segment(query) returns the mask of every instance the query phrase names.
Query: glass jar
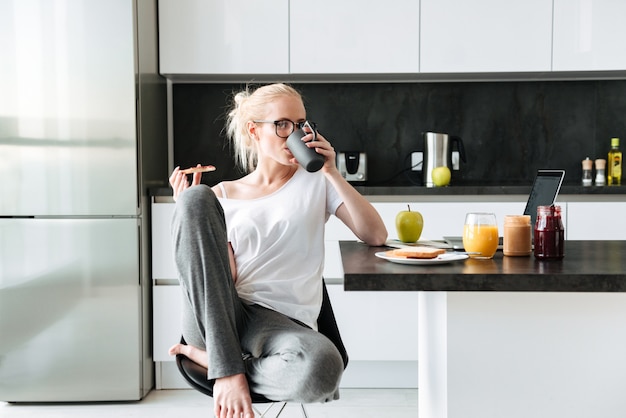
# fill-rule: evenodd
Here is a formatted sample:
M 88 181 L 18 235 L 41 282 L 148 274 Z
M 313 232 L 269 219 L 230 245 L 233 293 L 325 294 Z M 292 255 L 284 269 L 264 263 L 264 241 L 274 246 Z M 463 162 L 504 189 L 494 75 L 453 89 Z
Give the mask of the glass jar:
M 582 161 L 582 185 L 585 186 L 591 186 L 592 184 L 592 171 L 593 161 L 589 159 L 589 157 L 586 158 L 586 159 Z
M 605 179 L 605 174 L 606 160 L 602 159 L 596 159 L 595 161 L 596 175 L 595 182 L 596 186 L 604 186 L 606 178 Z
M 562 259 L 564 256 L 564 229 L 561 216 L 561 210 L 560 206 L 553 205 L 551 206 L 537 206 L 537 218 L 534 230 L 534 254 L 536 258 L 541 260 Z
M 506 256 L 529 256 L 532 252 L 532 238 L 531 219 L 530 215 L 507 215 L 504 219 L 503 244 L 503 254 Z

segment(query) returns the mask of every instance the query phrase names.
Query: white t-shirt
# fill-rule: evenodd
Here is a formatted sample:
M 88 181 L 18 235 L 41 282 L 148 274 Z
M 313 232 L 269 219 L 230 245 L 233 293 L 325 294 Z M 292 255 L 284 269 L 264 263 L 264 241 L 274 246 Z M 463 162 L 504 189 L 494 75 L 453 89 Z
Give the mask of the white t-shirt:
M 324 264 L 324 226 L 330 215 L 334 213 L 342 202 L 336 191 L 321 172 L 309 173 L 300 166 L 291 179 L 277 191 L 261 198 L 248 200 L 229 199 L 222 188 L 223 198 L 219 199 L 224 210 L 229 243 L 233 246 L 237 273 L 236 288 L 240 298 L 251 304 L 255 303 L 277 311 L 317 329 L 317 322 L 322 300 L 322 276 Z

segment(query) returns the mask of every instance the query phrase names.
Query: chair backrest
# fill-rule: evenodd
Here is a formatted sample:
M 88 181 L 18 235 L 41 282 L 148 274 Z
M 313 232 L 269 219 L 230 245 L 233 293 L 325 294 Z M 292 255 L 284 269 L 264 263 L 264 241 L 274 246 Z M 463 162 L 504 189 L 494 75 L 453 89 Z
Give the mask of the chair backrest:
M 347 352 L 342 340 L 338 327 L 330 299 L 325 282 L 323 285 L 323 297 L 322 304 L 318 318 L 318 331 L 330 339 L 338 349 L 342 357 L 344 364 L 344 369 L 347 367 L 349 359 Z
M 335 316 L 325 283 L 323 285 L 323 297 L 322 304 L 318 318 L 318 330 L 333 342 L 341 354 L 344 364 L 344 369 L 348 365 L 348 355 L 344 345 L 337 325 Z M 192 361 L 182 354 L 177 354 L 176 359 L 177 367 L 187 382 L 195 389 L 209 396 L 213 397 L 213 390 L 214 380 L 206 380 L 207 369 Z M 269 403 L 274 402 L 261 395 L 251 392 L 252 403 Z M 182 337 L 181 336 L 181 344 L 187 344 Z

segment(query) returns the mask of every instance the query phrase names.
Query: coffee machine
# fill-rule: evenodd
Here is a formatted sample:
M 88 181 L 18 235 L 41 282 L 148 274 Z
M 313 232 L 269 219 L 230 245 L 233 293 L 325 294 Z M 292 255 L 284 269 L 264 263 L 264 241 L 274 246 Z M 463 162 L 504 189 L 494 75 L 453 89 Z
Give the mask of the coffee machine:
M 337 166 L 340 172 L 345 179 L 350 182 L 363 182 L 367 180 L 367 154 L 359 151 L 343 151 L 338 153 L 337 158 Z
M 457 136 L 451 136 L 445 133 L 423 132 L 424 144 L 424 153 L 422 170 L 423 174 L 423 182 L 425 187 L 434 187 L 432 176 L 432 170 L 437 167 L 446 166 L 452 171 L 452 156 L 453 146 L 455 143 L 461 160 L 466 163 L 466 158 L 463 143 L 461 138 Z

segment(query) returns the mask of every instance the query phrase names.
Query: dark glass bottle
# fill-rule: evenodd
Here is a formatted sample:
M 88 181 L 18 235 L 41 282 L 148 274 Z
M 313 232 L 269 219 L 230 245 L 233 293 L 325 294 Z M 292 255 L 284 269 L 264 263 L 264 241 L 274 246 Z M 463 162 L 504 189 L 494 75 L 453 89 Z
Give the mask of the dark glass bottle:
M 561 210 L 560 206 L 553 205 L 549 206 L 537 206 L 537 218 L 534 230 L 534 254 L 537 259 L 541 260 L 562 259 L 564 256 L 564 229 L 561 216 Z

